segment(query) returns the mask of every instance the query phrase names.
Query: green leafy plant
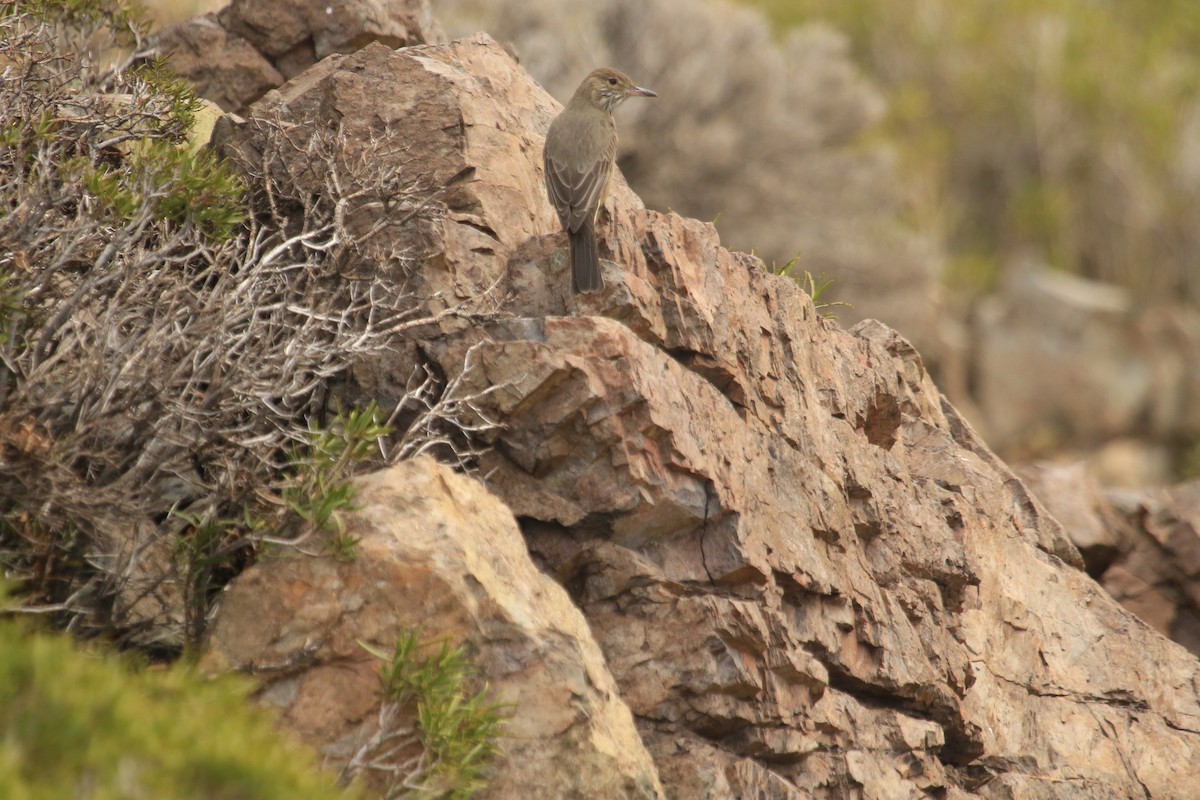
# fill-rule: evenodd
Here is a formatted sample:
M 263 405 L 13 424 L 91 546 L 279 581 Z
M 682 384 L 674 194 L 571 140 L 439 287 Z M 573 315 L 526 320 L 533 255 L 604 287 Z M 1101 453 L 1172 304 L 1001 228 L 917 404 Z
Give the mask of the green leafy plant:
M 184 618 L 184 642 L 189 648 L 198 645 L 205 631 L 211 602 L 222 586 L 248 562 L 262 539 L 280 523 L 263 507 L 246 504 L 240 517 L 214 519 L 205 515 L 174 510 L 171 515 L 186 526 L 174 539 L 175 570 L 183 594 Z
M 360 646 L 381 660 L 380 676 L 385 706 L 379 731 L 358 752 L 342 777 L 345 781 L 368 769 L 388 775 L 385 797 L 434 796 L 451 800 L 467 800 L 485 786 L 488 767 L 501 755 L 498 740 L 502 730 L 504 705 L 489 701 L 487 686 L 472 694 L 467 688 L 474 674 L 462 646 L 451 646 L 448 641 L 420 643 L 418 633 L 411 631 L 400 635 L 391 654 L 360 642 Z M 415 727 L 400 723 L 405 717 L 415 720 Z M 421 746 L 415 753 L 411 745 L 415 742 Z
M 248 683 L 231 677 L 209 680 L 182 666 L 154 670 L 98 646 L 80 647 L 64 635 L 48 634 L 0 614 L 0 797 L 39 800 L 74 797 L 101 800 L 156 797 L 177 800 L 241 800 L 348 799 L 358 793 L 338 790 L 333 776 L 319 771 L 311 754 L 275 731 L 271 716 L 247 703 Z
M 791 278 L 795 281 L 795 270 L 801 259 L 801 253 L 797 252 L 787 261 L 781 265 L 772 262 L 771 272 L 776 275 Z
M 305 444 L 294 449 L 290 458 L 294 474 L 282 492 L 282 499 L 287 508 L 305 522 L 332 535 L 327 545 L 330 553 L 340 560 L 353 560 L 358 539 L 346 533 L 341 517 L 342 512 L 352 510 L 355 491 L 350 479 L 354 466 L 378 455 L 378 442 L 392 432 L 382 421 L 382 412 L 374 402 L 366 408 L 338 412 L 333 424 L 326 428 L 309 428 Z
M 356 559 L 358 538 L 346 533 L 340 514 L 353 509 L 354 488 L 350 481 L 356 467 L 376 456 L 377 441 L 391 432 L 380 420 L 381 412 L 373 403 L 367 409 L 338 413 L 330 428 L 311 427 L 304 435 L 306 443 L 292 448 L 289 458 L 291 476 L 283 483 L 277 505 L 264 498 L 259 502 L 245 504 L 239 516 L 222 517 L 176 510 L 171 515 L 187 527 L 175 540 L 175 561 L 186 609 L 185 642 L 195 645 L 204 632 L 210 602 L 225 582 L 250 560 L 264 542 L 278 547 L 297 546 L 307 539 L 306 533 L 289 539 L 290 515 L 328 537 L 324 543 L 327 554 L 344 562 Z
M 832 278 L 826 278 L 824 274 L 814 277 L 807 269 L 798 281 L 805 292 L 809 294 L 813 301 L 815 309 L 819 310 L 826 318 L 836 319 L 836 315 L 829 311 L 821 310 L 839 306 L 850 308 L 852 304 L 842 301 L 827 301 L 822 299 L 833 282 Z
M 838 306 L 851 307 L 851 304 L 841 301 L 827 301 L 822 299 L 834 281 L 823 274 L 815 277 L 807 270 L 797 274 L 796 268 L 800 261 L 802 255 L 798 253 L 782 265 L 772 264 L 772 274 L 790 278 L 795 281 L 813 300 L 814 308 L 820 310 Z M 824 316 L 831 318 L 836 318 L 831 312 L 823 312 Z

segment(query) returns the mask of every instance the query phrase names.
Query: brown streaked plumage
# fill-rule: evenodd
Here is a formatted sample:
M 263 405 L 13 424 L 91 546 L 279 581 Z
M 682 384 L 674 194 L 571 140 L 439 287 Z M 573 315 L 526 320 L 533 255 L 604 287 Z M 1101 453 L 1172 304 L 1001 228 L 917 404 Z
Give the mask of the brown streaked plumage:
M 617 152 L 617 136 L 612 111 L 629 96 L 657 96 L 654 92 L 635 85 L 631 79 L 615 69 L 601 68 L 589 74 L 580 85 L 563 111 L 552 123 L 547 134 L 544 151 L 545 179 L 549 198 L 569 239 L 573 292 L 593 292 L 603 289 L 595 235 L 595 222 L 598 210 L 606 195 Z

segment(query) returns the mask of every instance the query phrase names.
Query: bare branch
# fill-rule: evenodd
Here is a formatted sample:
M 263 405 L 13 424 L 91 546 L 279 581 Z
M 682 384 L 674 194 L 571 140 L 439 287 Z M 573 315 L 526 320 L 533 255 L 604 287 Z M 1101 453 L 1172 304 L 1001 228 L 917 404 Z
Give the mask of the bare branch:
M 277 120 L 255 120 L 260 148 L 238 163 L 251 192 L 246 223 L 227 237 L 213 236 L 190 217 L 167 214 L 162 204 L 180 190 L 181 176 L 122 150 L 129 141 L 174 143 L 184 130 L 171 100 L 124 62 L 99 70 L 65 46 L 58 31 L 0 14 L 0 104 L 13 145 L 0 148 L 0 280 L 0 566 L 33 586 L 25 610 L 51 613 L 76 630 L 138 631 L 139 641 L 162 642 L 186 628 L 194 634 L 206 617 L 207 592 L 246 563 L 263 543 L 303 546 L 312 532 L 258 527 L 239 522 L 249 507 L 275 516 L 281 507 L 263 499 L 286 480 L 292 451 L 324 417 L 329 387 L 347 381 L 354 365 L 384 358 L 453 318 L 483 319 L 499 313 L 503 300 L 494 284 L 479 296 L 446 306 L 442 297 L 416 297 L 402 284 L 424 258 L 396 229 L 432 224 L 444 213 L 440 194 L 470 171 L 436 183 L 405 155 L 404 142 L 385 131 L 356 142 L 336 128 L 301 129 Z M 381 463 L 428 451 L 468 469 L 497 421 L 486 418 L 460 376 L 442 379 L 430 368 L 415 376 L 391 421 L 404 429 L 380 445 Z M 369 274 L 347 275 L 345 265 L 372 264 Z

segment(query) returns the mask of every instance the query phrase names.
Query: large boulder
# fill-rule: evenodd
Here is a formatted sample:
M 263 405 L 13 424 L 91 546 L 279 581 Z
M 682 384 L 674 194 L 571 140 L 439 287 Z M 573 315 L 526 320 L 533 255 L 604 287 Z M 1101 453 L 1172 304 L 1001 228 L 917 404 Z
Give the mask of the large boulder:
M 586 621 L 561 587 L 534 567 L 511 513 L 481 485 L 423 457 L 358 480 L 357 512 L 346 519 L 346 534 L 359 539 L 355 560 L 300 556 L 266 560 L 241 575 L 222 599 L 220 614 L 209 639 L 204 665 L 211 671 L 239 670 L 260 675 L 263 702 L 278 709 L 283 723 L 315 747 L 325 763 L 342 769 L 379 731 L 379 661 L 363 645 L 388 653 L 400 635 L 416 630 L 427 641 L 446 639 L 468 646 L 470 658 L 491 688 L 490 700 L 506 704 L 502 769 L 492 777 L 489 797 L 569 798 L 662 796 L 656 772 Z

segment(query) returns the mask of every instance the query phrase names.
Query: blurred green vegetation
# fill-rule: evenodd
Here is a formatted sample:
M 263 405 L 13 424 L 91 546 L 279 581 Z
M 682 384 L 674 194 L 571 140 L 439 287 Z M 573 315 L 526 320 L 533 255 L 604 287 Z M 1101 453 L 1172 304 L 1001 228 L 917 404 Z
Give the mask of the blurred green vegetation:
M 129 800 L 139 798 L 226 800 L 317 798 L 348 798 L 358 795 L 336 789 L 334 776 L 318 770 L 310 753 L 275 731 L 270 716 L 246 703 L 247 683 L 227 677 L 208 681 L 181 665 L 167 670 L 147 668 L 98 646 L 82 647 L 65 635 L 42 632 L 22 622 L 0 615 L 0 797 L 28 800 L 75 798 L 93 800 Z
M 1190 0 L 984 0 L 968 3 L 946 0 L 894 3 L 883 0 L 745 0 L 765 10 L 780 28 L 822 20 L 847 33 L 865 71 L 885 88 L 891 107 L 885 132 L 896 140 L 910 190 L 910 210 L 916 224 L 945 236 L 950 251 L 946 283 L 969 294 L 988 290 L 1011 255 L 1031 252 L 1059 269 L 1129 287 L 1142 299 L 1182 298 L 1200 305 L 1200 105 L 1200 4 Z

